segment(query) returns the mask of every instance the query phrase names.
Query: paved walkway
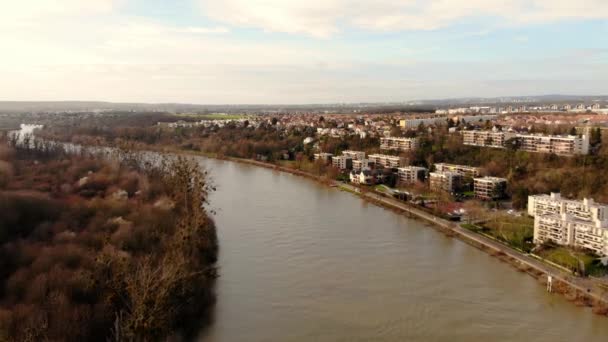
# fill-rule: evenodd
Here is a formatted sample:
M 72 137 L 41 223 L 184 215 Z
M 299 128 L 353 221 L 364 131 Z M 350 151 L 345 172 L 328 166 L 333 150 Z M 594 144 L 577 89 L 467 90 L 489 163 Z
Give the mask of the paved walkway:
M 471 241 L 478 244 L 504 254 L 516 260 L 523 265 L 534 269 L 554 279 L 568 284 L 573 288 L 587 294 L 594 299 L 608 304 L 608 291 L 602 291 L 599 287 L 600 281 L 587 278 L 578 278 L 573 276 L 569 273 L 547 264 L 531 256 L 524 254 L 496 241 L 483 236 L 463 228 L 459 225 L 447 220 L 438 217 L 416 208 L 401 201 L 392 198 L 388 198 L 370 191 L 371 192 L 360 192 L 360 195 L 381 203 L 387 206 L 402 210 L 453 232 L 465 240 Z M 358 188 L 348 184 L 335 182 L 335 185 L 352 191 L 359 192 Z

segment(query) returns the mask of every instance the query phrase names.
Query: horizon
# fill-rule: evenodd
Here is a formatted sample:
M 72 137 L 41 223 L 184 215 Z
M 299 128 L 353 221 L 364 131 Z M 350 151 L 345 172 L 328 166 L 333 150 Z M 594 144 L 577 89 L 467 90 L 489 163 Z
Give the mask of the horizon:
M 470 101 L 473 105 L 477 99 L 484 101 L 509 99 L 516 100 L 524 99 L 528 98 L 534 100 L 529 102 L 537 102 L 547 97 L 562 97 L 565 99 L 553 99 L 550 101 L 570 101 L 565 98 L 596 98 L 592 101 L 608 101 L 608 95 L 594 94 L 541 94 L 539 95 L 510 95 L 491 97 L 477 97 L 473 96 L 469 97 L 438 98 L 405 100 L 392 102 L 336 102 L 314 103 L 200 103 L 178 102 L 122 102 L 107 100 L 7 100 L 0 100 L 0 104 L 5 103 L 33 103 L 37 104 L 44 103 L 52 103 L 56 104 L 67 103 L 100 103 L 116 105 L 180 105 L 203 106 L 302 106 L 355 105 L 403 105 L 407 106 L 426 105 L 433 105 L 433 102 Z M 496 104 L 492 102 L 487 102 L 490 104 Z M 451 103 L 447 105 L 452 105 L 455 103 Z
M 608 50 L 601 44 L 608 33 L 608 3 L 601 0 L 564 1 L 536 0 L 526 3 L 519 1 L 429 1 L 424 3 L 388 0 L 363 5 L 353 0 L 302 1 L 186 0 L 169 3 L 159 0 L 91 0 L 83 3 L 75 0 L 25 0 L 6 4 L 0 18 L 4 55 L 0 57 L 3 79 L 0 83 L 0 101 L 73 101 L 65 99 L 127 103 L 158 103 L 284 105 L 350 103 L 397 103 L 438 99 L 511 97 L 503 94 L 601 94 L 608 78 Z

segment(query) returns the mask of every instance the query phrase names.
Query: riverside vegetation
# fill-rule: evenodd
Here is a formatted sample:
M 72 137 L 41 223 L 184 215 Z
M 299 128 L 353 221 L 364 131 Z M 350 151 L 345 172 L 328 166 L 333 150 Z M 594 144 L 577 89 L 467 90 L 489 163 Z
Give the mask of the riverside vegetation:
M 200 321 L 207 316 L 214 301 L 213 287 L 217 272 L 215 265 L 218 247 L 214 223 L 204 208 L 210 186 L 198 165 L 184 158 L 165 161 L 155 166 L 130 158 L 111 161 L 84 155 L 70 155 L 58 148 L 42 145 L 35 149 L 22 146 L 13 146 L 5 140 L 0 143 L 0 268 L 0 341 L 126 341 L 161 340 L 185 328 L 187 322 Z

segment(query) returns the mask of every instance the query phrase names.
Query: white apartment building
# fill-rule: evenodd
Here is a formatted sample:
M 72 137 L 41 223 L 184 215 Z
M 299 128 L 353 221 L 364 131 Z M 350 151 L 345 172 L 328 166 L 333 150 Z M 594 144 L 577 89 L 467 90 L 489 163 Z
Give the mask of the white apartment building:
M 397 176 L 398 174 L 398 182 L 401 184 L 409 184 L 414 183 L 418 181 L 424 181 L 425 178 L 428 171 L 425 167 L 410 166 L 398 168 Z
M 343 170 L 352 169 L 353 159 L 350 157 L 342 155 L 343 156 L 333 156 L 332 159 L 332 165 L 336 168 Z
M 506 197 L 507 179 L 503 178 L 493 177 L 483 177 L 479 178 L 474 178 L 474 190 L 475 198 L 483 200 L 496 200 Z
M 515 133 L 492 130 L 485 130 L 481 131 L 471 130 L 466 131 L 462 131 L 463 141 L 464 145 L 478 146 L 487 147 L 504 148 L 505 142 L 510 139 L 515 137 Z
M 376 165 L 382 166 L 386 168 L 397 168 L 405 164 L 405 158 L 397 156 L 393 156 L 381 154 L 372 154 L 368 156 L 368 160 Z
M 414 118 L 401 119 L 399 123 L 400 127 L 410 129 L 418 128 L 421 124 L 425 126 L 437 125 L 442 124 L 447 124 L 447 116 L 435 116 L 437 117 Z
M 447 172 L 445 171 L 460 173 L 463 177 L 470 178 L 475 178 L 480 176 L 481 172 L 480 168 L 465 165 L 461 165 L 444 163 L 438 163 L 434 165 L 437 172 Z
M 512 138 L 517 138 L 520 143 L 519 149 L 523 151 L 538 153 L 554 153 L 560 155 L 580 155 L 589 153 L 589 139 L 588 135 L 576 136 L 571 135 L 567 136 L 532 134 L 520 134 L 493 130 L 487 131 L 463 131 L 463 144 L 467 145 L 487 147 L 504 148 L 506 141 Z
M 581 201 L 564 199 L 556 192 L 549 195 L 539 195 L 529 196 L 528 203 L 528 214 L 534 217 L 534 242 L 538 244 L 548 241 L 552 241 L 558 244 L 563 245 L 588 249 L 601 256 L 608 256 L 608 206 L 596 203 L 591 199 L 585 199 Z
M 321 160 L 326 163 L 327 163 L 331 162 L 333 155 L 332 153 L 326 153 L 323 152 L 319 153 L 315 153 L 314 156 L 314 161 Z
M 357 160 L 353 159 L 352 162 L 352 169 L 355 171 L 360 172 L 358 171 L 366 170 L 370 169 L 370 161 L 367 159 Z
M 589 137 L 586 135 L 582 135 L 581 137 L 569 135 L 570 136 L 557 136 L 528 134 L 517 134 L 517 137 L 520 141 L 520 150 L 531 152 L 548 153 L 554 153 L 560 155 L 584 155 L 589 153 Z
M 438 191 L 445 191 L 451 193 L 455 192 L 460 186 L 462 179 L 462 175 L 458 174 L 458 173 L 446 171 L 447 172 L 432 172 L 429 174 L 430 186 L 431 190 Z
M 384 150 L 407 151 L 415 150 L 418 146 L 418 139 L 416 138 L 387 137 L 379 139 L 381 143 L 380 148 Z
M 361 151 L 357 151 L 347 150 L 342 152 L 342 155 L 348 157 L 352 158 L 354 160 L 364 160 L 365 158 L 365 152 Z

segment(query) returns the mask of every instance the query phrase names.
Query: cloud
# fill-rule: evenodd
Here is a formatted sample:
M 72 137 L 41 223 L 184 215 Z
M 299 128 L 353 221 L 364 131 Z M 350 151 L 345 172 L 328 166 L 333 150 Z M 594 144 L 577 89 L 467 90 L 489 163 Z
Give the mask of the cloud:
M 604 0 L 427 0 L 377 0 L 371 1 L 349 0 L 199 0 L 203 13 L 215 20 L 238 26 L 258 28 L 269 31 L 308 35 L 315 37 L 326 38 L 339 32 L 345 26 L 377 31 L 432 30 L 443 28 L 468 19 L 494 19 L 510 25 L 522 25 L 570 20 L 603 19 L 608 18 L 608 1 Z

